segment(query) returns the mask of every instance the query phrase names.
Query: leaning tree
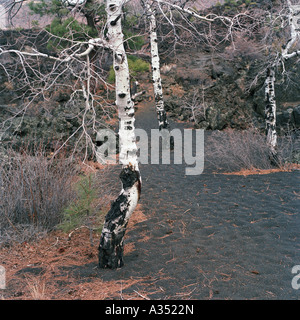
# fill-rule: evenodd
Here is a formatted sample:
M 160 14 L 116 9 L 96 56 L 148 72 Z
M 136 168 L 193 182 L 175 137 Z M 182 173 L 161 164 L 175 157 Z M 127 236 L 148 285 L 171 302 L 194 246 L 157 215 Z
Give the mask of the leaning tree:
M 71 98 L 67 105 L 71 108 L 78 102 L 80 96 L 84 107 L 80 114 L 81 118 L 81 137 L 85 137 L 87 142 L 93 145 L 89 127 L 97 131 L 97 121 L 96 104 L 98 103 L 105 113 L 103 98 L 97 97 L 91 88 L 92 81 L 102 75 L 101 70 L 97 63 L 107 50 L 111 53 L 113 60 L 113 69 L 115 76 L 115 104 L 118 110 L 119 122 L 119 159 L 121 166 L 120 179 L 122 183 L 122 189 L 106 216 L 99 244 L 99 267 L 104 268 L 117 268 L 123 266 L 123 257 L 124 237 L 129 219 L 137 204 L 140 197 L 142 181 L 138 162 L 135 132 L 135 120 L 134 103 L 130 86 L 130 78 L 123 26 L 124 16 L 124 8 L 131 0 L 107 0 L 105 4 L 106 22 L 99 13 L 99 7 L 103 5 L 103 1 L 97 0 L 61 0 L 61 4 L 72 16 L 72 20 L 62 19 L 60 23 L 71 31 L 71 36 L 53 35 L 50 28 L 47 31 L 53 46 L 61 49 L 51 54 L 39 51 L 33 46 L 17 48 L 12 48 L 7 45 L 0 47 L 0 56 L 9 56 L 15 61 L 19 61 L 19 71 L 14 73 L 15 80 L 22 75 L 22 85 L 29 90 L 31 97 L 20 112 L 24 113 L 38 96 L 45 96 L 45 91 L 58 83 L 65 87 L 67 77 L 73 81 Z M 249 26 L 249 20 L 255 20 L 249 12 L 239 13 L 230 17 L 214 13 L 202 14 L 195 9 L 191 9 L 188 5 L 190 1 L 140 0 L 141 5 L 150 37 L 150 46 L 152 77 L 159 130 L 168 129 L 168 123 L 164 106 L 163 91 L 160 70 L 160 63 L 158 45 L 159 38 L 157 34 L 158 27 L 157 20 L 158 15 L 167 25 L 175 40 L 174 49 L 180 38 L 178 28 L 181 28 L 197 39 L 197 36 L 210 38 L 214 24 L 226 31 L 223 35 L 217 37 L 219 42 L 233 40 L 235 30 L 247 30 Z M 19 10 L 19 6 L 27 0 L 12 0 L 7 10 L 11 18 Z M 83 27 L 84 38 L 77 33 L 78 22 L 84 15 L 88 29 Z M 49 75 L 43 72 L 43 62 L 52 66 L 49 70 Z M 203 32 L 199 32 L 194 22 L 201 20 Z M 14 67 L 7 68 L 2 64 L 8 76 L 14 79 L 10 74 Z M 183 21 L 182 25 L 178 24 L 177 18 Z M 106 86 L 110 85 L 102 79 Z M 92 34 L 96 29 L 97 35 Z

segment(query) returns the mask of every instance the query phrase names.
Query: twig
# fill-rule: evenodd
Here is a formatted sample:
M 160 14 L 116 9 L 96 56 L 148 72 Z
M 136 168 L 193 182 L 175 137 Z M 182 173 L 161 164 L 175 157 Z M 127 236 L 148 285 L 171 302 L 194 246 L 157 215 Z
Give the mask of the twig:
M 71 239 L 72 234 L 82 228 L 87 228 L 90 232 L 91 230 L 94 231 L 98 229 L 96 228 L 92 228 L 88 226 L 83 225 L 81 226 L 76 228 L 72 231 L 69 233 L 68 237 L 68 241 L 72 240 Z
M 74 230 L 69 233 L 68 237 L 68 241 L 72 240 L 71 239 L 72 234 L 82 228 L 84 228 L 91 229 L 87 226 L 83 225 L 83 226 L 78 227 L 74 229 Z
M 145 89 L 144 91 L 139 91 L 141 92 L 135 93 L 133 96 L 132 94 L 132 98 L 131 96 L 132 100 L 134 100 L 138 97 L 146 93 Z
M 59 239 L 57 236 L 56 241 L 52 246 L 51 246 L 44 251 L 47 251 L 51 249 L 51 248 L 56 246 L 58 243 Z
M 144 296 L 135 290 L 133 291 L 136 293 L 141 297 L 146 300 L 151 300 L 149 298 Z
M 188 296 L 192 294 L 196 289 L 196 286 L 193 290 L 188 293 L 176 293 L 176 296 Z
M 20 231 L 19 231 L 9 218 L 6 212 L 4 214 L 7 220 L 13 229 L 20 235 L 21 235 Z
M 123 293 L 122 286 L 122 280 L 121 283 L 120 296 L 121 300 L 125 300 L 123 298 L 122 291 Z

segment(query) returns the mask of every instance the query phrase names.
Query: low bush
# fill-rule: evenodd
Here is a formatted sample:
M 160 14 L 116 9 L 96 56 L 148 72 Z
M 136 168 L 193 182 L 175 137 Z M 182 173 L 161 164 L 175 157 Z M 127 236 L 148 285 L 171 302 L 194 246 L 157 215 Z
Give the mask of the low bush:
M 257 168 L 262 169 L 266 169 L 270 167 L 270 162 L 268 156 L 269 155 L 268 148 L 265 141 L 265 137 L 257 131 L 253 129 L 250 129 L 242 131 L 237 131 L 230 129 L 222 131 L 214 131 L 207 140 L 205 153 L 206 159 L 218 169 L 231 171 L 236 170 Z
M 63 220 L 59 227 L 66 232 L 77 227 L 81 224 L 93 214 L 93 209 L 92 204 L 96 197 L 96 191 L 93 187 L 91 174 L 83 177 L 77 182 L 73 188 L 76 193 L 76 199 L 70 203 L 68 207 L 64 210 L 63 215 Z
M 58 158 L 48 157 L 43 151 L 35 151 L 34 153 L 9 151 L 10 152 L 1 152 L 0 163 L 0 245 L 8 245 L 13 242 L 21 242 L 33 240 L 45 235 L 51 230 L 58 229 L 67 232 L 83 225 L 88 227 L 91 232 L 95 230 L 101 232 L 105 216 L 113 199 L 117 193 L 118 179 L 110 179 L 114 173 L 110 167 L 94 170 L 85 165 L 79 165 L 79 161 L 71 160 L 62 157 Z M 84 173 L 84 169 L 89 168 L 88 173 Z
M 205 142 L 205 158 L 206 162 L 218 170 L 236 171 L 246 169 L 269 169 L 273 168 L 269 156 L 269 148 L 266 142 L 266 138 L 265 134 L 254 128 L 250 128 L 242 131 L 237 131 L 232 129 L 228 129 L 223 131 L 215 131 L 209 134 L 208 135 Z M 283 166 L 287 163 L 296 162 L 294 159 L 296 153 L 299 152 L 299 146 L 297 146 L 297 139 L 298 133 L 294 132 L 278 138 L 278 155 L 281 162 L 280 165 Z
M 74 184 L 73 188 L 76 193 L 76 197 L 63 212 L 63 217 L 62 221 L 59 226 L 60 229 L 66 232 L 68 232 L 74 229 L 83 225 L 89 228 L 90 231 L 95 230 L 101 231 L 103 225 L 104 219 L 106 212 L 103 207 L 103 196 L 99 195 L 99 187 L 97 184 L 97 174 L 89 174 L 83 176 Z M 104 189 L 102 188 L 100 191 L 103 193 Z
M 0 244 L 16 240 L 23 241 L 33 238 L 52 229 L 61 221 L 62 215 L 62 208 L 65 208 L 75 195 L 71 187 L 72 181 L 76 171 L 76 166 L 67 159 L 54 159 L 48 158 L 42 151 L 38 152 L 33 156 L 25 152 L 21 153 L 11 151 L 2 156 L 0 170 Z

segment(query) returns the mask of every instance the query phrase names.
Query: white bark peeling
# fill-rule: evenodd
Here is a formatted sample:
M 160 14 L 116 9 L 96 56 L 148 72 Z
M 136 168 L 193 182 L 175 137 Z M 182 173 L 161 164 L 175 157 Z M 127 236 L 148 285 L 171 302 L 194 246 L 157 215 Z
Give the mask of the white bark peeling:
M 300 50 L 296 51 L 289 53 L 289 52 L 292 47 L 296 42 L 299 37 L 300 39 L 300 22 L 299 24 L 300 18 L 300 5 L 292 5 L 291 1 L 287 0 L 288 10 L 289 10 L 288 15 L 288 19 L 290 28 L 290 32 L 291 36 L 289 40 L 286 45 L 282 51 L 282 56 L 286 59 L 288 59 L 300 54 Z
M 134 104 L 131 98 L 130 89 L 130 78 L 127 58 L 123 43 L 123 37 L 121 21 L 124 0 L 107 0 L 107 12 L 108 16 L 107 25 L 108 31 L 107 35 L 109 44 L 113 51 L 113 66 L 115 71 L 116 103 L 118 108 L 119 120 L 119 142 L 120 152 L 119 159 L 122 166 L 122 170 L 120 176 L 122 182 L 123 188 L 118 197 L 113 203 L 106 217 L 100 241 L 99 250 L 99 266 L 103 268 L 115 268 L 123 266 L 123 253 L 124 237 L 128 221 L 138 202 L 140 194 L 141 182 L 138 165 L 138 158 L 136 154 L 137 150 L 134 124 L 135 120 L 134 115 Z
M 277 154 L 276 150 L 277 144 L 276 121 L 276 111 L 275 88 L 274 86 L 275 82 L 275 72 L 274 68 L 269 68 L 267 72 L 267 77 L 265 81 L 265 105 L 266 103 L 265 112 L 266 129 L 267 141 L 268 146 L 269 144 L 271 155 L 275 156 Z
M 162 84 L 161 80 L 160 67 L 160 61 L 158 49 L 158 41 L 156 29 L 156 19 L 154 14 L 149 4 L 145 3 L 146 10 L 147 10 L 150 28 L 150 35 L 151 53 L 152 79 L 154 88 L 155 102 L 156 110 L 158 118 L 159 126 L 159 130 L 163 129 L 168 128 L 169 124 L 168 123 L 164 104 Z

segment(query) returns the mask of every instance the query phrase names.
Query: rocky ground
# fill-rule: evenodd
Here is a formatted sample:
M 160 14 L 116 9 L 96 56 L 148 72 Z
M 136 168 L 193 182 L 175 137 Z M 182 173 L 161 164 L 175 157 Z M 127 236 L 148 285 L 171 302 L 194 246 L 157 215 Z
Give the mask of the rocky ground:
M 170 118 L 190 123 L 196 128 L 202 128 L 208 130 L 222 130 L 226 128 L 241 130 L 251 127 L 255 127 L 264 130 L 264 78 L 262 74 L 254 84 L 254 80 L 257 75 L 259 62 L 258 58 L 255 52 L 234 51 L 229 47 L 218 53 L 208 52 L 207 46 L 196 48 L 179 48 L 176 54 L 171 56 L 162 49 L 161 59 L 163 87 L 166 109 Z M 5 70 L 0 68 L 0 115 L 3 120 L 8 119 L 0 128 L 1 140 L 8 143 L 19 145 L 27 141 L 35 140 L 51 149 L 59 141 L 64 141 L 76 131 L 81 123 L 80 115 L 82 103 L 70 103 L 72 90 L 60 87 L 43 92 L 43 97 L 30 104 L 25 113 L 20 111 L 30 101 L 22 87 L 23 83 L 13 82 L 8 79 Z M 300 127 L 300 97 L 298 77 L 300 73 L 299 64 L 287 63 L 286 67 L 290 72 L 287 83 L 278 82 L 276 86 L 277 116 L 277 129 L 280 134 L 288 133 Z M 1 46 L 8 42 L 14 43 L 17 49 L 23 41 L 17 42 L 26 36 L 31 35 L 25 44 L 25 49 L 34 42 L 40 52 L 47 52 L 45 34 L 40 33 L 36 39 L 32 31 L 24 30 L 20 32 L 7 31 L 2 39 Z M 106 93 L 100 90 L 97 94 L 101 103 L 102 96 L 110 98 L 104 103 L 113 102 L 113 91 Z M 146 72 L 138 74 L 134 77 L 142 83 L 151 79 L 150 73 Z M 14 68 L 14 60 L 4 55 L 2 63 L 9 68 Z M 97 118 L 104 122 L 109 118 L 103 116 L 103 112 L 99 104 L 96 108 Z M 104 70 L 109 70 L 110 63 L 109 54 L 102 56 Z M 51 68 L 51 62 L 42 65 L 46 74 Z M 70 149 L 77 141 L 77 135 L 69 141 Z M 91 138 L 95 139 L 95 133 L 91 133 Z M 114 112 L 113 108 L 108 112 Z
M 255 60 L 239 58 L 230 61 L 229 57 L 225 55 L 213 55 L 203 52 L 200 48 L 196 50 L 180 51 L 173 61 L 167 60 L 162 69 L 164 85 L 164 92 L 168 111 L 170 116 L 185 121 L 191 121 L 196 127 L 211 130 L 221 130 L 225 128 L 245 129 L 246 127 L 253 126 L 264 129 L 264 93 L 263 78 L 251 89 L 251 83 L 255 78 Z M 276 88 L 277 102 L 277 118 L 278 132 L 284 133 L 287 129 L 300 128 L 300 97 L 299 86 L 286 86 L 277 84 Z M 298 69 L 294 74 L 300 74 Z M 300 68 L 296 64 L 295 68 Z M 194 105 L 195 110 L 191 110 Z

